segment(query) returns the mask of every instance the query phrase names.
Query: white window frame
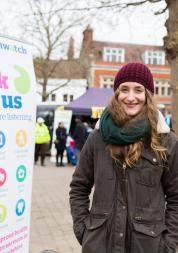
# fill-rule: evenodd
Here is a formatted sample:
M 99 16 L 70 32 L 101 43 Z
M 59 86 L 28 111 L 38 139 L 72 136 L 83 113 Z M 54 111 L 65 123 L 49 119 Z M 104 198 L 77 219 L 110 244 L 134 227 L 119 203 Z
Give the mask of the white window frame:
M 110 76 L 106 75 L 108 76 L 101 76 L 100 79 L 100 87 L 103 88 L 113 88 L 114 82 L 114 76 Z
M 156 88 L 158 89 L 158 93 L 155 92 L 155 96 L 156 95 L 162 97 L 170 97 L 172 96 L 172 92 L 171 90 L 169 95 L 169 89 L 170 91 L 171 87 L 168 80 L 156 80 L 155 83 L 155 90 L 156 92 Z M 163 92 L 164 89 L 164 94 Z
M 145 64 L 158 65 L 165 65 L 165 52 L 163 51 L 145 51 L 144 57 L 145 61 Z
M 113 62 L 121 62 L 121 63 L 125 61 L 125 50 L 122 48 L 116 48 L 104 47 L 103 52 L 103 59 L 104 61 Z

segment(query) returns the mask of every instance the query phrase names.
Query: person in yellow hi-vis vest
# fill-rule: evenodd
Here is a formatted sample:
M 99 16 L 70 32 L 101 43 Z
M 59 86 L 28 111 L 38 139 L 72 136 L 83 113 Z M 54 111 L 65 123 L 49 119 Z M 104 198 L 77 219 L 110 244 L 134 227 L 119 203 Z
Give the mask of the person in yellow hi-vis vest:
M 35 134 L 35 165 L 37 162 L 40 155 L 41 157 L 41 166 L 45 166 L 44 162 L 45 160 L 45 153 L 47 145 L 50 141 L 51 139 L 49 131 L 47 126 L 45 125 L 44 120 L 43 118 L 39 117 L 37 120 Z

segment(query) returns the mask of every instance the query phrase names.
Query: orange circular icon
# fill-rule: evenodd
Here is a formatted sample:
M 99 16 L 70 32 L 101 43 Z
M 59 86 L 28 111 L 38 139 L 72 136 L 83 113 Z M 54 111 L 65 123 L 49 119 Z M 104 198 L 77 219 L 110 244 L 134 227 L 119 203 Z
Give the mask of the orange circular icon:
M 19 130 L 16 135 L 16 142 L 17 146 L 22 147 L 24 147 L 26 145 L 27 141 L 27 135 L 25 131 L 23 130 Z

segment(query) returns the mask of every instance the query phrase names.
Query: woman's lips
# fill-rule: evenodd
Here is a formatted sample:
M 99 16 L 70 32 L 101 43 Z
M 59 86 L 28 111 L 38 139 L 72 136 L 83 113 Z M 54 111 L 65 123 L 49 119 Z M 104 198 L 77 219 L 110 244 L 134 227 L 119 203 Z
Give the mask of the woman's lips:
M 132 108 L 136 106 L 138 104 L 126 104 L 127 107 Z

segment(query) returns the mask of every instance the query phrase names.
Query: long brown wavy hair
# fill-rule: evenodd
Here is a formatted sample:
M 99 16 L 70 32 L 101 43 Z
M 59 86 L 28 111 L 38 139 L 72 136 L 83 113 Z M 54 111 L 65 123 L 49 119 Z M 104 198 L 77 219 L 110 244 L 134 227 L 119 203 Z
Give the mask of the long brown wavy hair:
M 153 95 L 147 90 L 145 90 L 146 96 L 146 102 L 141 112 L 135 117 L 133 119 L 128 116 L 123 109 L 121 105 L 119 99 L 118 101 L 119 90 L 117 90 L 111 99 L 108 106 L 111 116 L 116 124 L 120 127 L 124 127 L 125 123 L 126 125 L 129 120 L 129 122 L 139 120 L 137 119 L 144 116 L 148 117 L 149 122 L 151 127 L 150 146 L 153 151 L 154 151 L 156 155 L 165 161 L 166 159 L 166 153 L 167 149 L 160 144 L 160 137 L 157 131 L 158 114 Z M 108 145 L 107 148 L 109 149 L 111 157 L 117 162 L 124 161 L 127 166 L 131 167 L 136 165 L 141 155 L 141 153 L 143 146 L 143 141 L 139 141 L 132 144 L 125 146 Z

